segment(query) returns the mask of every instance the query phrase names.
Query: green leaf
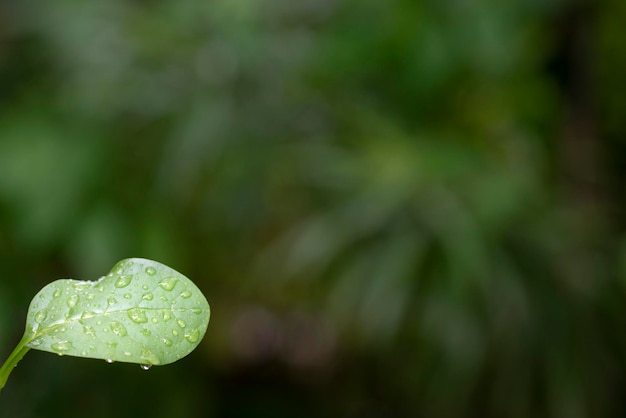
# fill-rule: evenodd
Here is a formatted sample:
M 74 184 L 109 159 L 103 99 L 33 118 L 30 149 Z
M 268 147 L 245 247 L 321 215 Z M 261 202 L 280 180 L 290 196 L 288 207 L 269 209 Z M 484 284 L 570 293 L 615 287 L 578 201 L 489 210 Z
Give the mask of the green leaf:
M 33 299 L 29 308 L 24 339 L 26 347 L 59 354 L 141 364 L 146 367 L 171 363 L 187 355 L 195 349 L 205 334 L 210 316 L 210 306 L 201 291 L 187 278 L 173 269 L 154 261 L 136 258 L 119 261 L 113 268 L 110 273 L 96 281 L 83 281 L 68 279 L 57 280 L 44 287 Z

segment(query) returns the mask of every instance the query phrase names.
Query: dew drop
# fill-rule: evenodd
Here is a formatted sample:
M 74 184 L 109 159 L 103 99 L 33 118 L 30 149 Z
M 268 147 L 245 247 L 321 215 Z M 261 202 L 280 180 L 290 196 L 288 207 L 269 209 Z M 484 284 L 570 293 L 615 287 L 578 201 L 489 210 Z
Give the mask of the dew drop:
M 108 347 L 112 349 L 113 349 L 117 348 L 118 344 L 115 342 L 109 342 L 111 343 L 107 343 Z
M 110 364 L 112 364 L 114 361 L 111 359 L 106 359 L 106 362 Z
M 41 345 L 41 341 L 40 339 L 36 339 L 32 341 L 31 341 L 28 345 L 36 347 L 37 346 Z
M 132 353 L 128 351 L 126 351 L 122 353 L 124 354 L 124 355 L 128 357 L 132 356 Z
M 142 328 L 141 334 L 145 336 L 150 336 L 152 334 L 150 330 L 146 328 L 144 328 L 143 330 Z
M 91 287 L 91 283 L 83 282 L 76 282 L 78 283 L 73 283 L 72 286 L 75 289 L 79 291 L 83 291 Z
M 145 284 L 143 286 L 142 284 L 142 289 L 144 290 L 148 290 L 149 288 L 149 286 Z
M 89 319 L 95 317 L 97 314 L 94 312 L 89 311 L 85 311 L 81 316 L 81 320 Z
M 151 367 L 151 365 L 149 364 L 141 364 L 140 366 L 142 370 L 148 371 Z
M 91 336 L 95 336 L 95 331 L 93 327 L 89 326 L 83 326 L 83 330 L 84 334 Z
M 186 322 L 184 320 L 180 319 L 178 319 L 177 322 L 178 326 L 182 328 L 185 328 L 186 326 Z
M 72 344 L 68 341 L 59 341 L 59 342 L 52 344 L 51 347 L 54 351 L 59 352 L 64 352 L 69 350 L 72 348 Z
M 156 269 L 153 267 L 150 266 L 145 268 L 145 271 L 148 275 L 153 276 L 156 274 Z
M 119 336 L 125 336 L 127 335 L 127 331 L 125 327 L 120 323 L 116 321 L 112 321 L 110 325 L 110 328 L 113 333 Z
M 132 279 L 132 275 L 121 275 L 116 281 L 114 285 L 118 288 L 122 288 L 127 287 L 130 283 Z
M 90 293 L 86 295 L 86 299 L 90 301 L 94 299 L 95 295 L 91 293 Z
M 109 297 L 108 299 L 108 303 L 109 305 L 113 305 L 117 303 L 117 300 L 113 297 Z
M 133 308 L 128 311 L 128 315 L 131 320 L 136 323 L 144 323 L 148 322 L 148 319 L 145 313 L 145 311 L 139 308 Z
M 173 344 L 174 343 L 170 340 L 166 338 L 163 338 L 162 342 L 168 347 L 171 347 Z
M 133 296 L 129 293 L 125 293 L 127 294 L 124 294 L 124 298 L 127 299 L 131 299 L 132 297 Z
M 79 296 L 77 295 L 73 295 L 68 299 L 67 304 L 67 306 L 71 308 L 74 308 L 78 302 L 79 298 Z
M 53 293 L 53 298 L 57 298 L 61 296 L 62 294 L 62 290 L 60 289 L 56 289 Z
M 178 332 L 175 328 L 173 331 L 172 329 L 172 334 L 174 337 L 178 336 Z
M 44 321 L 47 317 L 47 312 L 46 310 L 42 310 L 36 313 L 34 318 L 37 323 L 40 323 Z
M 154 316 L 151 320 L 151 322 L 155 324 L 158 323 L 158 319 L 155 317 Z
M 190 310 L 195 314 L 201 314 L 203 311 L 203 309 L 199 308 L 194 308 Z
M 159 286 L 164 290 L 169 291 L 173 290 L 178 280 L 176 278 L 172 277 L 166 277 L 168 278 L 164 278 L 160 283 L 159 281 Z
M 187 298 L 191 297 L 192 293 L 188 290 L 184 290 L 186 291 L 181 292 L 180 296 L 183 298 L 187 299 Z
M 167 321 L 171 319 L 171 313 L 167 310 L 164 309 L 162 312 L 164 322 L 165 321 Z
M 153 300 L 154 295 L 151 293 L 146 293 L 142 295 L 142 299 L 148 301 Z
M 199 336 L 200 332 L 196 329 L 191 329 L 186 332 L 185 332 L 184 336 L 187 341 L 191 343 L 195 343 L 199 340 Z

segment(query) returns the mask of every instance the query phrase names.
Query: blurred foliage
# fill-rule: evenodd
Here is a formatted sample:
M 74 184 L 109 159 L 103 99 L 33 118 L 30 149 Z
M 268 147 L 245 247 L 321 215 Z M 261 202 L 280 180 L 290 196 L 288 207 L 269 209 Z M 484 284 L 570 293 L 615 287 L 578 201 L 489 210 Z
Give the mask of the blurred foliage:
M 98 278 L 118 259 L 135 256 L 161 260 L 194 280 L 207 296 L 214 312 L 205 343 L 182 363 L 144 373 L 137 368 L 31 353 L 13 374 L 0 400 L 3 416 L 22 417 L 85 415 L 93 417 L 316 416 L 377 417 L 400 416 L 441 417 L 606 417 L 626 414 L 620 390 L 626 383 L 624 286 L 626 282 L 624 95 L 625 4 L 622 0 L 482 1 L 269 0 L 56 2 L 4 0 L 0 2 L 0 346 L 5 357 L 21 334 L 28 301 L 43 285 L 59 277 Z

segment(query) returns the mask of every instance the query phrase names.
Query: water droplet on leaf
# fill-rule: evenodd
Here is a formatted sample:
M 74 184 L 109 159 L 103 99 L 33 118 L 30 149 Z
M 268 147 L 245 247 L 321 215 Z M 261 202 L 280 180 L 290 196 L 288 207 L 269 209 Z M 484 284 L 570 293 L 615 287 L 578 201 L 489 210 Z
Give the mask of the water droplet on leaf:
M 52 349 L 58 352 L 64 352 L 69 350 L 72 348 L 72 344 L 68 341 L 60 341 L 51 345 Z
M 125 336 L 127 335 L 127 331 L 125 327 L 120 323 L 116 321 L 112 321 L 110 325 L 110 328 L 113 333 L 119 336 Z
M 35 321 L 39 323 L 43 322 L 47 317 L 47 311 L 45 310 L 41 310 L 35 314 Z
M 166 277 L 168 278 L 164 278 L 160 283 L 159 281 L 159 286 L 163 289 L 167 291 L 172 291 L 178 281 L 176 278 L 172 277 Z
M 153 267 L 150 266 L 145 268 L 145 271 L 148 275 L 153 276 L 156 274 L 156 269 Z
M 98 315 L 94 312 L 89 311 L 85 311 L 81 316 L 81 320 L 89 319 L 94 317 Z
M 77 295 L 73 295 L 68 299 L 67 304 L 67 306 L 71 308 L 74 308 L 78 302 L 79 298 L 79 296 Z
M 187 341 L 191 343 L 195 343 L 198 341 L 200 332 L 196 329 L 192 329 L 185 332 L 184 336 Z
M 151 365 L 149 364 L 141 364 L 140 366 L 142 370 L 148 371 L 151 367 Z
M 181 292 L 180 296 L 185 299 L 191 297 L 192 293 L 190 291 L 186 290 L 182 292 Z
M 128 315 L 131 320 L 136 323 L 144 323 L 148 322 L 148 319 L 145 313 L 145 311 L 139 308 L 133 308 L 128 311 Z
M 121 275 L 116 281 L 114 285 L 118 288 L 122 288 L 127 287 L 130 283 L 132 279 L 132 275 Z
M 167 310 L 164 309 L 162 312 L 164 322 L 165 321 L 167 321 L 171 319 L 171 313 Z

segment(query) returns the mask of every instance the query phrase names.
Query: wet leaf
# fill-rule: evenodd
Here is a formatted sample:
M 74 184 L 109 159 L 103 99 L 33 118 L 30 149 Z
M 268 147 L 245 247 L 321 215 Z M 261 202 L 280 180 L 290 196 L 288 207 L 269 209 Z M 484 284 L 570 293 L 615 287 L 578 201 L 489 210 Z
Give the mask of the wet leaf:
M 121 261 L 113 267 L 110 273 L 96 281 L 83 281 L 68 279 L 57 280 L 44 287 L 33 299 L 29 307 L 25 335 L 27 347 L 59 354 L 141 364 L 146 366 L 169 364 L 187 355 L 195 349 L 205 334 L 210 316 L 210 306 L 201 291 L 186 277 L 161 263 L 144 259 L 132 258 Z

